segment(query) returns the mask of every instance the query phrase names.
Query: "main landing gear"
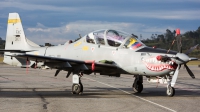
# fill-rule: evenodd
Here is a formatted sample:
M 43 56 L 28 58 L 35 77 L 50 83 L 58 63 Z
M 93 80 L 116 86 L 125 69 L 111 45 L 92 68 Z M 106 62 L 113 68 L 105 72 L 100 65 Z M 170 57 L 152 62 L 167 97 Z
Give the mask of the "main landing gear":
M 143 83 L 142 85 L 143 81 L 143 77 L 138 75 L 136 77 L 135 75 L 135 80 L 132 86 L 134 92 L 137 93 L 141 93 L 143 89 Z
M 81 77 L 83 76 L 82 71 L 79 75 L 75 74 L 72 76 L 72 83 L 73 81 L 72 90 L 72 94 L 82 94 L 83 92 L 83 86 L 81 82 Z

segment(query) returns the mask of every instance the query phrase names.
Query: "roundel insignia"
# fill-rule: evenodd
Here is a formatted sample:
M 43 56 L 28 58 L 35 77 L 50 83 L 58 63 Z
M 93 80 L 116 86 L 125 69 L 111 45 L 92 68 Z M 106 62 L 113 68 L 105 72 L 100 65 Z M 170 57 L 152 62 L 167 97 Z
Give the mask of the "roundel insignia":
M 95 47 L 91 47 L 91 48 L 92 53 L 95 49 Z
M 112 51 L 112 55 L 115 55 L 115 51 Z

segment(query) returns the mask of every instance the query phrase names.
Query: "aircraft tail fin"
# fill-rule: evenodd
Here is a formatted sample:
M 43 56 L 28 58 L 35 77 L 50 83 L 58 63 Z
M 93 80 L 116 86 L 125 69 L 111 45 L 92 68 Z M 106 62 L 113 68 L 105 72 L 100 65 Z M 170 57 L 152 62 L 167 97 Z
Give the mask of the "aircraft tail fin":
M 7 25 L 6 44 L 5 42 L 5 51 L 9 51 L 4 53 L 4 58 L 3 62 L 8 64 L 11 65 L 15 65 L 20 66 L 21 63 L 26 63 L 26 60 L 23 60 L 17 59 L 14 57 L 8 56 L 11 55 L 15 52 L 8 52 L 11 51 L 26 51 L 35 50 L 36 47 L 38 47 L 40 46 L 36 44 L 27 39 L 26 39 L 22 25 L 22 23 L 20 17 L 18 13 L 9 13 Z M 20 53 L 22 52 L 18 52 L 16 53 Z
M 18 49 L 23 50 L 28 50 L 30 49 L 30 45 L 27 43 L 24 32 L 21 21 L 20 17 L 18 13 L 9 13 L 8 21 L 7 25 L 7 29 L 6 42 L 5 49 L 15 49 L 20 50 Z

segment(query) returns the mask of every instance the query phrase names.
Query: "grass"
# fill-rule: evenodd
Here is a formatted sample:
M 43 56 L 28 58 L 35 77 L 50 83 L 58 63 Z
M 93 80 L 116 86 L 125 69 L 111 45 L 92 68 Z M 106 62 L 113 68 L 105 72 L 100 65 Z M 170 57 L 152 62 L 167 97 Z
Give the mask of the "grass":
M 198 60 L 196 61 L 191 61 L 186 64 L 188 65 L 200 65 L 200 61 Z
M 3 57 L 0 57 L 0 62 L 3 62 Z

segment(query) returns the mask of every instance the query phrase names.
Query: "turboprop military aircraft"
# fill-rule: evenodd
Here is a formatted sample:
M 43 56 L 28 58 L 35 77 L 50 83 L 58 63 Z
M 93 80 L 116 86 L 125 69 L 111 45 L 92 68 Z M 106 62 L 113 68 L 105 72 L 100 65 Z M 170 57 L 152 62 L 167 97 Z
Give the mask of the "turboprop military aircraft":
M 124 74 L 133 75 L 135 78 L 132 85 L 133 90 L 137 93 L 141 93 L 143 89 L 143 76 L 147 77 L 147 81 L 156 83 L 165 84 L 168 86 L 166 92 L 167 96 L 174 96 L 175 92 L 174 88 L 179 72 L 180 66 L 183 65 L 185 66 L 189 74 L 192 78 L 196 78 L 192 72 L 188 67 L 186 63 L 193 60 L 197 60 L 197 58 L 188 57 L 188 54 L 197 47 L 197 45 L 193 47 L 185 53 L 182 53 L 181 47 L 180 36 L 180 30 L 177 30 L 177 35 L 174 40 L 172 44 L 177 40 L 179 51 L 166 50 L 153 47 L 148 47 L 137 38 L 133 35 L 121 31 L 110 29 L 106 29 L 94 31 L 84 36 L 79 38 L 74 41 L 67 41 L 64 45 L 49 47 L 40 47 L 29 40 L 25 36 L 20 17 L 19 17 L 18 13 L 9 13 L 7 28 L 7 32 L 5 49 L 0 51 L 4 52 L 4 58 L 3 62 L 15 66 L 28 67 L 47 66 L 53 69 L 57 69 L 55 76 L 57 76 L 61 70 L 67 71 L 67 78 L 72 73 L 72 83 L 73 81 L 72 90 L 72 94 L 81 94 L 83 91 L 83 85 L 81 82 L 81 75 L 86 74 L 98 73 L 101 75 L 106 75 L 120 77 L 120 74 Z

